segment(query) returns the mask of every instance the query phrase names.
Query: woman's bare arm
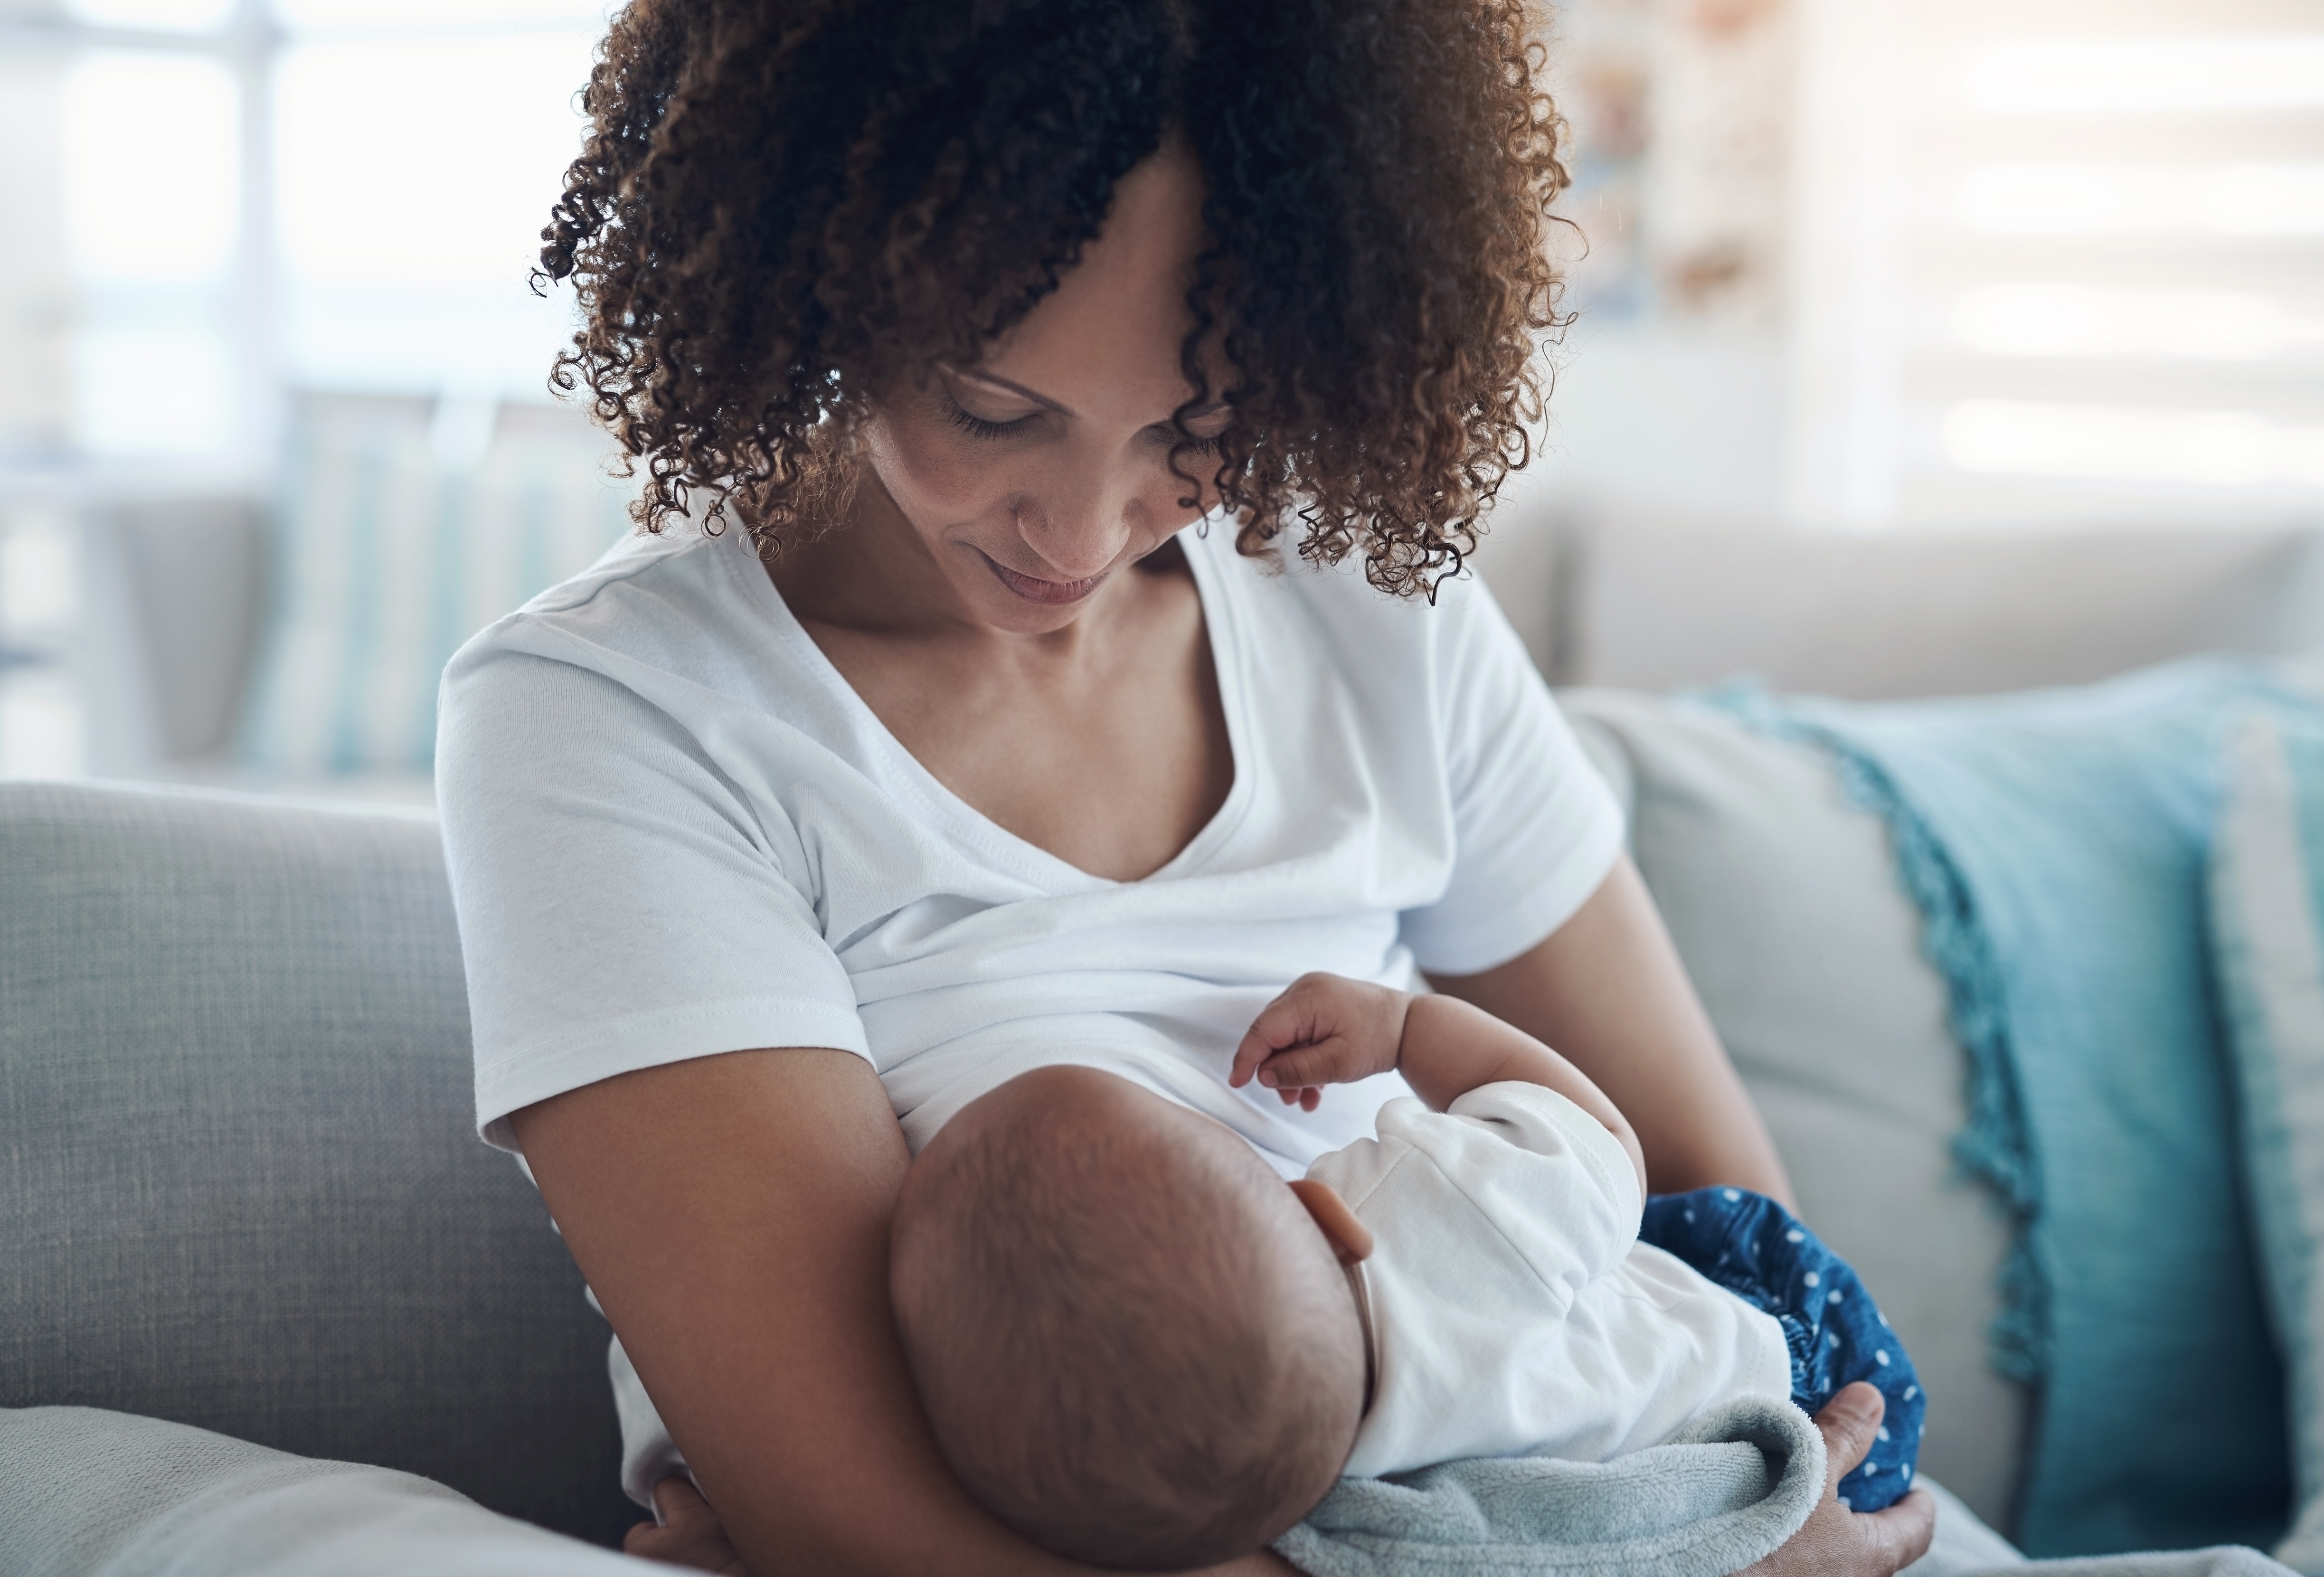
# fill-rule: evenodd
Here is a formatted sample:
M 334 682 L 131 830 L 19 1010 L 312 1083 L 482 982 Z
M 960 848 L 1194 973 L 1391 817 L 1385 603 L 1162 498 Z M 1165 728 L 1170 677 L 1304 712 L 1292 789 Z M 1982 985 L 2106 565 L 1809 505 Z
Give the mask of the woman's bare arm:
M 551 1213 L 734 1545 L 757 1577 L 795 1571 L 839 1577 L 920 1577 L 934 1571 L 970 1577 L 1096 1577 L 1089 1569 L 1046 1555 L 1009 1533 L 975 1506 L 949 1474 L 921 1417 L 892 1329 L 887 1286 L 888 1226 L 908 1154 L 876 1074 L 859 1056 L 829 1049 L 744 1051 L 626 1074 L 517 1112 L 516 1132 Z M 1289 1571 L 1264 1554 L 1222 1570 L 1242 1577 Z
M 1594 895 L 1557 931 L 1516 960 L 1476 975 L 1429 977 L 1437 990 L 1477 1006 L 1546 1043 L 1581 1069 L 1628 1117 L 1643 1148 L 1651 1185 L 1655 1192 L 1675 1192 L 1718 1184 L 1743 1186 L 1793 1204 L 1791 1185 L 1771 1139 L 1720 1044 L 1635 865 L 1625 853 Z

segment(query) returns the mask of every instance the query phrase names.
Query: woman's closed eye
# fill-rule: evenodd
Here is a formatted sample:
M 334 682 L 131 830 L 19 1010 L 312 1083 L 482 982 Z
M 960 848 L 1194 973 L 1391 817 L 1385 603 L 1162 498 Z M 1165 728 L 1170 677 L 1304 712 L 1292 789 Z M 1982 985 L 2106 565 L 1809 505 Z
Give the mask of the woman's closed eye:
M 956 428 L 979 439 L 1000 439 L 1018 435 L 1028 429 L 1038 419 L 1041 413 L 1038 410 L 1010 420 L 997 420 L 979 416 L 963 407 L 958 401 L 947 396 L 945 402 L 946 420 Z
M 1187 452 L 1202 455 L 1213 455 L 1219 451 L 1226 428 L 1230 425 L 1231 415 L 1223 406 L 1213 405 L 1186 417 L 1185 432 L 1171 423 L 1157 424 L 1157 431 L 1162 440 L 1175 448 L 1182 447 Z

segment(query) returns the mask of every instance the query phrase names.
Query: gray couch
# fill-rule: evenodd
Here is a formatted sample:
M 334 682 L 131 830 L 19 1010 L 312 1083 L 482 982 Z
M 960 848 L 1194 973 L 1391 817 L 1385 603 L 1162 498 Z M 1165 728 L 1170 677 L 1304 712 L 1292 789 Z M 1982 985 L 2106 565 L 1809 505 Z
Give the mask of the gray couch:
M 619 1443 L 605 1375 L 605 1334 L 538 1197 L 515 1164 L 478 1143 L 473 1131 L 465 995 L 454 921 L 433 818 L 114 786 L 0 785 L 0 1408 L 69 1405 L 152 1415 L 306 1455 L 387 1465 L 452 1485 L 489 1507 L 589 1538 L 610 1541 L 636 1517 L 614 1484 Z
M 605 1542 L 635 1515 L 617 1496 L 603 1326 L 519 1167 L 473 1139 L 460 963 L 433 822 L 423 814 L 124 786 L 0 784 L 0 1409 L 98 1408 L 157 1416 L 299 1454 L 241 1463 L 221 1442 L 180 1431 L 131 1452 L 97 1413 L 0 1413 L 0 1572 L 134 1572 L 159 1562 L 70 1554 L 97 1545 L 154 1552 L 157 1526 L 204 1526 L 188 1504 L 240 1504 L 224 1485 L 299 1480 L 310 1456 L 398 1468 L 553 1530 Z M 1795 1175 L 1806 1216 L 1859 1266 L 1916 1357 L 1932 1399 L 1923 1468 L 2005 1527 L 2018 1475 L 2027 1398 L 1984 1361 L 2005 1229 L 1992 1201 L 1955 1172 L 1946 1143 L 1963 1120 L 1963 1065 L 1877 823 L 1848 806 L 1821 760 L 1678 705 L 1632 693 L 1582 690 L 1567 696 L 1588 744 L 1632 809 L 1633 845 L 1707 1001 Z M 449 1517 L 440 1491 L 349 1469 L 331 1481 L 364 1506 L 423 1500 L 430 1516 Z M 272 1565 L 241 1554 L 190 1571 L 392 1571 L 308 1546 Z M 531 1570 L 504 1552 L 459 1570 Z

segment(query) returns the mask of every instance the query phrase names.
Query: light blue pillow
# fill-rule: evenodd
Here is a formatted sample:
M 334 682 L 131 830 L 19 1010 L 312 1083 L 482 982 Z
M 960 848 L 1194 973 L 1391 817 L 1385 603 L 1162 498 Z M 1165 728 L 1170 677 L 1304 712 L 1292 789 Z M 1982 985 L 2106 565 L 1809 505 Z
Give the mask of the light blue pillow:
M 605 474 L 611 441 L 576 413 L 553 408 L 503 407 L 490 441 L 467 465 L 447 465 L 430 432 L 430 401 L 309 395 L 293 417 L 284 482 L 274 512 L 266 622 L 240 736 L 242 764 L 264 777 L 310 778 L 335 774 L 424 773 L 432 769 L 438 685 L 444 666 L 465 639 L 544 589 L 583 570 L 632 528 L 625 510 L 638 485 Z
M 2297 1509 L 2292 1529 L 2275 1552 L 2280 1561 L 2311 1577 L 2324 1577 L 2324 1278 L 2318 1263 L 2324 1253 L 2324 719 L 2271 711 L 2245 717 L 2231 739 L 2230 774 L 2209 870 L 2213 945 L 2240 1089 L 2246 1176 L 2269 1304 L 2286 1364 L 2297 1480 Z

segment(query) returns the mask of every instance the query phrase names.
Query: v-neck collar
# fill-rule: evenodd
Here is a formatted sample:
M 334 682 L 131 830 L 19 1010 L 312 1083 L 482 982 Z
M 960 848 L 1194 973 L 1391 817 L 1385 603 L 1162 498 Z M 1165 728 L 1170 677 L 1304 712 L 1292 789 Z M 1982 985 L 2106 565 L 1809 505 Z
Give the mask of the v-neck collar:
M 907 749 L 838 669 L 792 612 L 743 532 L 734 532 L 738 546 L 725 558 L 742 584 L 745 595 L 761 604 L 773 635 L 831 692 L 862 739 L 882 758 L 893 779 L 954 835 L 1050 890 L 1107 890 L 1167 881 L 1196 872 L 1229 840 L 1246 815 L 1255 789 L 1253 745 L 1249 737 L 1247 678 L 1233 588 L 1227 586 L 1202 528 L 1221 523 L 1207 520 L 1185 528 L 1176 537 L 1195 584 L 1231 758 L 1232 776 L 1229 792 L 1213 816 L 1169 861 L 1146 875 L 1127 882 L 1093 874 L 1006 829 L 953 792 Z

